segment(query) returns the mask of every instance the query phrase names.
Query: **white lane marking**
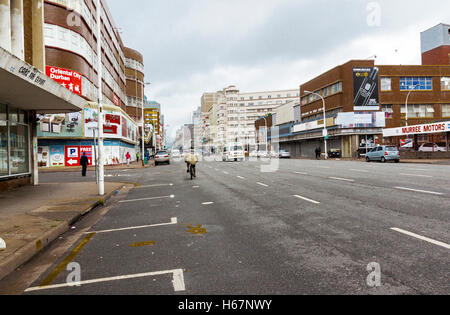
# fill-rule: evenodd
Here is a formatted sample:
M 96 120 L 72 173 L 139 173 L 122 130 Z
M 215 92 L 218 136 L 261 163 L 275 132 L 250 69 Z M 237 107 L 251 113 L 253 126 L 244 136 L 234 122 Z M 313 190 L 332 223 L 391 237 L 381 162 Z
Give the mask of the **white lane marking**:
M 244 180 L 245 178 L 246 177 L 238 176 L 237 177 L 237 178 L 242 179 Z
M 410 191 L 423 193 L 437 195 L 443 195 L 443 193 L 441 193 L 429 191 L 414 189 L 402 187 L 395 187 L 396 189 Z
M 350 171 L 360 172 L 369 173 L 369 171 L 365 170 L 354 169 L 350 169 Z
M 194 189 L 196 189 L 200 187 L 201 186 L 193 186 Z
M 269 186 L 263 183 L 257 182 L 258 185 L 265 187 L 269 187 Z
M 229 175 L 229 173 L 225 171 L 223 173 L 227 175 Z
M 121 203 L 126 203 L 142 201 L 152 200 L 161 199 L 166 199 L 171 198 L 172 200 L 175 196 L 173 195 L 168 196 L 154 197 L 153 197 L 137 199 L 129 200 L 123 200 L 118 202 Z
M 402 173 L 399 175 L 406 176 L 411 176 L 418 177 L 429 178 L 433 178 L 432 176 L 424 175 L 412 174 Z
M 438 241 L 410 232 L 397 228 L 391 228 L 391 230 L 407 235 L 424 241 L 431 243 L 435 245 L 443 247 L 447 249 L 450 249 L 450 245 L 442 242 Z
M 334 177 L 329 177 L 329 179 L 341 181 L 351 182 L 355 182 L 355 180 L 351 179 L 342 178 Z
M 171 183 L 169 184 L 162 184 L 146 185 L 140 186 L 134 187 L 138 189 L 141 188 L 145 188 L 160 187 L 169 186 L 173 186 L 175 185 Z
M 293 173 L 301 175 L 308 175 L 308 173 L 304 172 L 300 172 L 296 171 Z
M 202 203 L 202 205 L 211 205 L 215 203 L 213 202 L 206 202 Z
M 130 230 L 141 229 L 156 227 L 163 226 L 174 225 L 178 224 L 177 218 L 175 217 L 173 218 L 171 218 L 171 222 L 169 223 L 154 224 L 150 225 L 138 226 L 123 228 L 114 229 L 108 230 L 99 231 L 87 232 L 83 233 L 86 234 L 96 233 L 98 234 L 102 233 L 106 233 L 122 231 Z
M 183 273 L 183 269 L 178 269 L 174 270 L 170 270 L 129 275 L 113 277 L 88 280 L 72 283 L 67 283 L 47 286 L 37 287 L 28 288 L 25 292 L 29 292 L 45 290 L 55 289 L 67 287 L 76 287 L 84 285 L 106 282 L 116 281 L 147 277 L 163 275 L 168 274 L 172 274 L 173 278 L 172 282 L 175 292 L 185 291 L 185 286 Z
M 298 195 L 294 195 L 294 197 L 310 202 L 316 204 L 320 204 L 320 202 L 304 197 Z

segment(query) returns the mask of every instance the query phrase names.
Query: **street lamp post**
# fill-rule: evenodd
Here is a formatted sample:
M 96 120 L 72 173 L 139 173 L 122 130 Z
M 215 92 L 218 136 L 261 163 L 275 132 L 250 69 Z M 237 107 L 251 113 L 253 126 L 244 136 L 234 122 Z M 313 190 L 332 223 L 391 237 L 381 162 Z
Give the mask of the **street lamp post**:
M 420 83 L 412 87 L 412 88 L 409 92 L 406 99 L 406 105 L 405 103 L 406 111 L 406 126 L 408 126 L 408 102 L 409 98 L 413 91 L 415 91 L 417 87 L 421 85 Z
M 263 118 L 265 121 L 265 140 L 266 146 L 265 144 L 266 152 L 268 152 L 268 122 L 266 117 L 263 117 Z
M 144 144 L 145 138 L 145 128 L 144 109 L 144 103 L 145 103 L 144 99 L 145 95 L 144 90 L 146 85 L 150 85 L 152 83 L 146 82 L 143 83 L 142 96 L 142 117 L 141 115 L 142 123 L 142 136 L 141 134 L 142 141 L 142 145 L 141 149 L 142 153 L 141 154 L 142 166 L 145 166 L 144 156 L 145 146 L 145 142 Z
M 324 134 L 325 152 L 325 159 L 328 159 L 328 152 L 327 137 L 328 135 L 326 117 L 326 107 L 325 100 L 320 94 L 313 92 L 309 91 L 305 91 L 305 93 L 315 95 L 321 98 L 323 103 L 324 124 Z
M 102 40 L 101 33 L 101 5 L 100 0 L 97 0 L 96 4 L 97 18 L 97 58 L 98 68 L 97 72 L 98 78 L 98 187 L 99 195 L 102 196 L 104 195 L 104 163 L 103 156 L 104 152 L 103 141 L 103 121 L 102 98 L 102 59 L 101 44 Z

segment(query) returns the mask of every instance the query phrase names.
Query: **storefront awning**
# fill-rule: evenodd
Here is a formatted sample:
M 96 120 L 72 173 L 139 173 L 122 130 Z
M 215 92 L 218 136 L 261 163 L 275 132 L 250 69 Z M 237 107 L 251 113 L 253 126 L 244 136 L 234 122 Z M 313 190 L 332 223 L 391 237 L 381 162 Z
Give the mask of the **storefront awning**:
M 25 110 L 34 110 L 40 113 L 56 113 L 73 112 L 82 110 L 86 102 L 83 98 L 73 93 L 56 82 L 34 67 L 28 64 L 0 47 L 0 102 L 9 105 Z

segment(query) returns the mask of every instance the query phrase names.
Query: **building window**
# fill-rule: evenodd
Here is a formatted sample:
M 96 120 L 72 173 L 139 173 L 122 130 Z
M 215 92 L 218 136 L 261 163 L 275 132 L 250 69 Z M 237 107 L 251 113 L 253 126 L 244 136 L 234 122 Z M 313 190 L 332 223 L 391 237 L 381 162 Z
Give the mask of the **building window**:
M 382 105 L 382 109 L 385 114 L 386 118 L 392 118 L 393 116 L 394 111 L 393 110 L 393 105 Z
M 5 176 L 29 173 L 29 131 L 27 123 L 26 125 L 26 113 L 15 108 L 0 104 L 0 177 L 5 177 Z
M 441 80 L 441 90 L 445 90 L 449 91 L 450 89 L 450 77 L 442 77 Z
M 433 118 L 434 116 L 434 106 L 432 105 L 408 105 L 408 118 Z M 406 105 L 402 105 L 401 109 L 401 113 L 403 118 L 406 118 Z
M 390 91 L 392 90 L 391 83 L 391 78 L 381 78 L 381 91 Z
M 424 91 L 430 91 L 433 89 L 432 82 L 432 78 L 430 77 L 401 77 L 400 80 L 400 90 L 403 91 L 415 90 Z
M 450 116 L 450 104 L 446 104 L 442 105 L 442 117 L 449 118 Z

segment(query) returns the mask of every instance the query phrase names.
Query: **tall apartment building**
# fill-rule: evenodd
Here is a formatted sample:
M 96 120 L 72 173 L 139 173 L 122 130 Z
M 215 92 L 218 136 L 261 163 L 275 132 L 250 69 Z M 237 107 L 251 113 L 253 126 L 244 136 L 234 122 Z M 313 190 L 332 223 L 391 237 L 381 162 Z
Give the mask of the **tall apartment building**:
M 245 146 L 247 151 L 251 151 L 257 149 L 257 139 L 255 131 L 255 121 L 273 112 L 279 106 L 299 99 L 299 89 L 253 92 L 242 92 L 235 86 L 230 86 L 215 93 L 206 93 L 202 99 L 203 100 L 207 94 L 214 94 L 215 103 L 208 108 L 209 125 L 205 127 L 204 133 L 209 136 L 204 141 L 207 146 L 217 149 L 221 148 L 228 143 L 237 141 L 242 142 Z
M 68 89 L 86 100 L 86 105 L 81 112 L 68 115 L 59 114 L 40 116 L 38 124 L 40 167 L 63 167 L 78 165 L 81 152 L 87 152 L 92 163 L 95 153 L 95 125 L 98 116 L 96 104 L 98 97 L 98 72 L 97 42 L 101 40 L 102 100 L 104 107 L 105 164 L 117 164 L 125 162 L 125 155 L 128 151 L 134 157 L 139 148 L 140 135 L 142 134 L 142 110 L 144 101 L 144 73 L 143 56 L 137 51 L 125 46 L 105 0 L 42 0 L 44 25 L 40 40 L 35 40 L 28 46 L 33 47 L 40 42 L 44 47 L 44 62 L 46 74 Z M 101 20 L 101 39 L 97 38 L 97 10 L 100 10 Z M 64 157 L 61 161 L 52 161 L 50 152 L 61 152 Z M 77 153 L 69 155 L 68 151 Z M 29 49 L 26 44 L 25 51 Z M 100 3 L 99 9 L 96 3 Z

